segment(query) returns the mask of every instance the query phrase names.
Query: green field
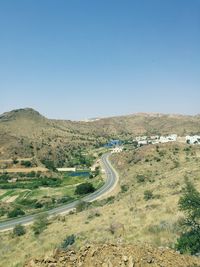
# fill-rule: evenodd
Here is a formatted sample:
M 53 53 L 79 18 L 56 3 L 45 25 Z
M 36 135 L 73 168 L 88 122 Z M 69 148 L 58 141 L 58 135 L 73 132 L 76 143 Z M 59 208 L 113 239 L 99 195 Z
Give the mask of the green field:
M 11 189 L 1 189 L 0 194 L 0 220 L 4 220 L 9 218 L 9 212 L 15 209 L 19 209 L 23 210 L 27 214 L 31 214 L 50 209 L 59 205 L 71 202 L 74 200 L 78 199 L 83 196 L 75 194 L 75 190 L 78 185 L 87 182 L 92 184 L 96 189 L 100 188 L 103 184 L 102 179 L 98 176 L 91 179 L 89 171 L 87 176 L 81 176 L 79 171 L 79 176 L 70 176 L 70 173 L 59 174 L 60 177 L 55 179 L 56 183 L 44 183 L 44 186 L 41 186 L 40 178 L 24 179 L 24 177 L 22 181 L 18 181 L 13 185 L 7 184 L 14 187 Z M 33 184 L 35 185 L 37 183 L 37 179 L 38 179 L 38 186 L 33 189 Z M 3 180 L 3 186 L 5 183 Z M 24 184 L 26 185 L 24 189 Z M 32 189 L 27 189 L 30 187 Z

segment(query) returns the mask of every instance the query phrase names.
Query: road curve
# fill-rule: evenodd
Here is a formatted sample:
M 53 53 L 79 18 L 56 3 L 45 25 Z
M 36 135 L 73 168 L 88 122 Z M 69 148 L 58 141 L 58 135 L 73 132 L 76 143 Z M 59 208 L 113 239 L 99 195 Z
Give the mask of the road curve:
M 111 192 L 115 188 L 117 184 L 119 179 L 118 174 L 111 164 L 109 160 L 110 153 L 102 154 L 101 161 L 106 175 L 106 179 L 104 185 L 96 191 L 82 198 L 81 200 L 89 202 L 92 202 L 106 195 Z M 30 215 L 2 222 L 0 222 L 0 231 L 4 231 L 9 230 L 13 228 L 18 224 L 20 224 L 24 225 L 29 224 L 33 222 L 35 217 L 39 214 L 37 213 L 38 214 Z M 80 200 L 77 200 L 73 202 L 65 205 L 54 208 L 48 211 L 47 212 L 49 216 L 54 216 L 60 214 L 68 213 L 75 208 L 77 204 Z

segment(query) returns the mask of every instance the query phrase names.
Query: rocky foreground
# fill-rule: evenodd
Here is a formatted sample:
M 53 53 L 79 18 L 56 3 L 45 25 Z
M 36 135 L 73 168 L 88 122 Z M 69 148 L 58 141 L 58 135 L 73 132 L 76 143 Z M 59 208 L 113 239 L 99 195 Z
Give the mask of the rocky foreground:
M 56 250 L 51 256 L 47 256 L 42 259 L 33 259 L 27 263 L 26 263 L 24 267 L 81 267 L 126 267 L 171 267 L 200 267 L 200 258 L 190 256 L 186 255 L 182 255 L 170 249 L 164 248 L 160 248 L 156 249 L 151 247 L 147 245 L 143 246 L 133 245 L 125 245 L 106 244 L 102 245 L 88 245 L 82 248 L 78 251 L 71 249 L 67 251 L 62 251 Z

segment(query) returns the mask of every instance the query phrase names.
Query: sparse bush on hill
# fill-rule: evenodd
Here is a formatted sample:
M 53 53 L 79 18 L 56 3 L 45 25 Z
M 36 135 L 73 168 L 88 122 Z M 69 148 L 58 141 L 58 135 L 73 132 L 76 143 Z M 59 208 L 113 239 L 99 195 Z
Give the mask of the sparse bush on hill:
M 128 185 L 123 184 L 122 186 L 121 184 L 121 192 L 123 193 L 127 192 L 129 188 Z
M 28 168 L 28 167 L 32 167 L 32 162 L 30 161 L 21 161 L 21 165 Z
M 8 213 L 8 217 L 11 218 L 12 218 L 25 215 L 25 213 L 22 209 L 18 208 L 16 208 L 14 209 Z
M 153 192 L 150 190 L 145 190 L 144 193 L 144 199 L 147 201 L 154 198 Z
M 75 240 L 76 238 L 74 234 L 71 235 L 66 237 L 60 246 L 61 249 L 64 250 L 69 249 L 67 248 L 75 243 Z
M 174 168 L 178 168 L 180 165 L 179 161 L 175 160 L 174 161 Z
M 36 217 L 33 225 L 32 228 L 35 235 L 38 235 L 44 231 L 47 227 L 48 223 L 48 218 L 46 217 L 48 217 L 47 213 L 44 213 L 40 214 Z
M 39 209 L 43 207 L 43 204 L 40 202 L 36 202 L 34 206 L 35 209 Z
M 76 206 L 76 212 L 80 212 L 88 208 L 90 204 L 89 202 L 83 201 L 79 201 Z
M 18 158 L 15 158 L 11 159 L 13 160 L 13 164 L 16 164 L 20 162 L 16 159 Z
M 1 207 L 0 210 L 0 217 L 4 216 L 7 212 L 6 209 L 5 209 Z
M 44 159 L 43 158 L 42 162 L 45 166 L 47 169 L 54 171 L 56 171 L 56 168 L 54 162 L 52 160 Z
M 117 234 L 120 236 L 122 236 L 124 234 L 125 228 L 123 224 L 118 222 L 115 222 L 111 223 L 108 229 L 108 230 L 112 235 Z
M 138 175 L 137 174 L 136 179 L 138 183 L 142 183 L 145 182 L 145 178 L 146 179 L 144 175 Z
M 62 197 L 58 199 L 57 198 L 57 203 L 61 203 L 59 204 L 63 203 L 66 203 L 74 200 L 72 197 L 68 196 L 64 196 Z
M 26 231 L 25 227 L 19 224 L 20 225 L 16 225 L 13 230 L 13 235 L 16 236 L 21 236 L 25 234 L 26 232 Z
M 183 230 L 182 234 L 180 236 L 177 241 L 176 248 L 182 253 L 186 253 L 195 254 L 200 253 L 200 192 L 198 192 L 192 183 L 188 181 L 186 181 L 186 185 L 184 189 L 183 190 L 183 194 L 180 199 L 179 202 L 179 209 L 185 213 L 185 219 L 182 221 L 181 226 Z

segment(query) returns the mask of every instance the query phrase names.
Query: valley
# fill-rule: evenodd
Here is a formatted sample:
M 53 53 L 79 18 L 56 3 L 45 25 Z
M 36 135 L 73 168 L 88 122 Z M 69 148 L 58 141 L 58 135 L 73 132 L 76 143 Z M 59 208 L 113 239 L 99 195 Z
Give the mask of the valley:
M 9 222 L 2 222 L 7 220 L 10 212 L 19 207 L 26 214 L 18 213 L 14 219 L 12 227 L 19 223 L 34 223 L 37 218 L 36 213 L 47 212 L 51 216 L 41 233 L 35 235 L 32 225 L 25 225 L 26 233 L 21 236 L 14 235 L 12 230 L 0 232 L 0 241 L 2 245 L 0 249 L 1 263 L 4 267 L 15 267 L 22 266 L 26 263 L 30 265 L 30 259 L 38 259 L 34 266 L 46 266 L 41 259 L 46 255 L 50 257 L 55 250 L 59 249 L 64 240 L 73 240 L 73 244 L 68 249 L 75 249 L 76 253 L 86 246 L 108 246 L 111 259 L 114 252 L 109 246 L 132 246 L 131 251 L 138 250 L 143 244 L 147 244 L 148 249 L 143 251 L 144 255 L 148 255 L 148 250 L 157 255 L 157 248 L 169 248 L 176 252 L 177 240 L 182 232 L 181 222 L 184 218 L 184 213 L 179 208 L 179 200 L 183 194 L 185 185 L 188 180 L 200 191 L 200 172 L 199 168 L 200 160 L 200 146 L 177 141 L 172 142 L 151 144 L 139 146 L 135 144 L 135 138 L 139 135 L 152 135 L 152 131 L 141 130 L 144 120 L 157 126 L 155 133 L 164 135 L 176 133 L 176 126 L 168 128 L 163 125 L 170 125 L 174 119 L 179 126 L 179 135 L 194 135 L 199 133 L 198 116 L 193 118 L 178 116 L 174 117 L 157 115 L 137 115 L 132 117 L 128 127 L 135 129 L 131 133 L 123 126 L 123 132 L 118 128 L 122 120 L 127 120 L 127 118 L 104 119 L 92 122 L 80 123 L 79 136 L 74 142 L 70 143 L 68 135 L 62 127 L 62 138 L 59 142 L 59 154 L 58 147 L 52 144 L 59 141 L 53 138 L 48 144 L 48 151 L 47 156 L 41 142 L 48 140 L 43 128 L 36 127 L 37 131 L 37 146 L 41 144 L 41 151 L 34 148 L 27 153 L 27 146 L 22 146 L 16 156 L 16 148 L 11 141 L 3 143 L 0 163 L 3 167 L 0 182 L 1 226 L 4 231 L 9 228 Z M 106 146 L 110 139 L 123 141 L 123 149 L 118 148 L 108 157 L 113 168 L 103 171 L 109 163 L 104 160 L 107 152 L 113 149 Z M 27 110 L 10 121 L 10 115 L 5 115 L 8 119 L 7 130 L 27 119 Z M 84 195 L 76 194 L 77 186 L 86 183 L 90 184 L 97 190 Z M 189 257 L 187 267 L 200 264 L 199 259 L 195 257 Z M 75 168 L 75 172 L 68 173 L 56 171 L 56 168 Z M 22 166 L 28 172 L 6 172 L 6 168 L 20 169 Z M 26 133 L 26 141 L 35 144 L 36 140 L 30 133 Z M 35 172 L 27 170 L 36 167 L 42 167 L 45 171 Z M 107 120 L 113 127 L 111 131 L 107 129 L 106 134 L 101 133 L 106 130 Z M 22 127 L 18 133 L 16 129 L 14 138 L 21 139 Z M 61 147 L 66 158 L 60 165 L 61 153 Z M 116 175 L 114 168 L 118 174 L 118 185 L 112 178 Z M 87 142 L 81 139 L 85 134 L 87 128 Z M 184 260 L 186 256 L 180 256 L 180 262 Z M 38 116 L 36 122 L 33 115 L 33 123 L 38 123 Z M 66 125 L 63 121 L 56 125 Z M 79 122 L 69 122 L 74 125 L 79 124 Z M 61 129 L 57 128 L 52 134 L 53 137 L 56 131 Z M 100 263 L 96 266 L 102 266 L 103 258 Z M 66 140 L 71 144 L 67 147 Z M 105 122 L 101 129 L 99 125 Z M 194 129 L 189 128 L 193 123 Z M 88 174 L 82 176 L 80 172 Z M 52 120 L 47 125 L 52 125 Z M 28 219 L 23 222 L 23 217 Z M 102 156 L 102 162 L 98 161 Z M 163 262 L 167 261 L 167 255 Z M 136 116 L 139 121 L 135 122 Z M 8 152 L 4 149 L 8 147 Z M 179 258 L 177 253 L 177 263 Z

